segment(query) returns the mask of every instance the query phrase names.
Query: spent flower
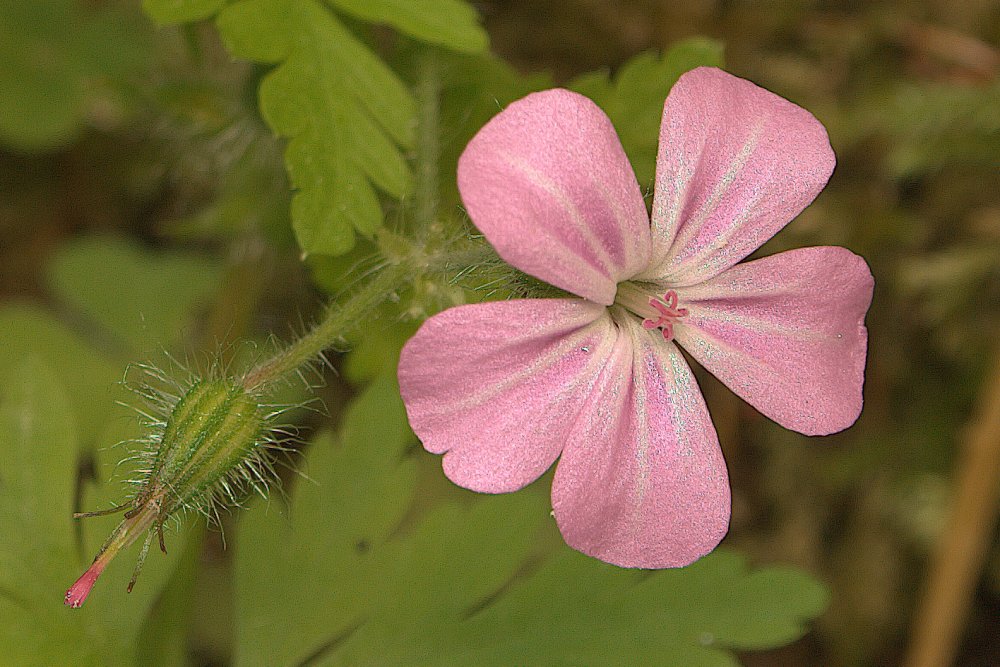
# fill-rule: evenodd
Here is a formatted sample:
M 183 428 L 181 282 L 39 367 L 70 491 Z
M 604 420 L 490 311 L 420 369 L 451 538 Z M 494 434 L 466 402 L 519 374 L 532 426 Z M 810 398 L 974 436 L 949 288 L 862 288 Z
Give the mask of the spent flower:
M 712 550 L 729 529 L 730 491 L 725 462 L 702 395 L 678 345 L 751 405 L 783 426 L 808 435 L 830 434 L 850 426 L 860 414 L 867 341 L 864 321 L 874 284 L 865 260 L 839 246 L 802 248 L 739 264 L 803 210 L 823 190 L 836 162 L 823 126 L 807 111 L 749 82 L 713 68 L 698 68 L 680 77 L 664 104 L 651 217 L 632 169 L 608 117 L 586 97 L 563 89 L 536 92 L 506 107 L 473 138 L 459 161 L 458 184 L 468 214 L 505 262 L 574 296 L 481 303 L 452 308 L 429 318 L 402 350 L 398 375 L 410 423 L 428 451 L 444 454 L 443 471 L 457 484 L 479 492 L 501 493 L 524 488 L 558 460 L 551 492 L 555 519 L 568 545 L 621 567 L 682 567 Z

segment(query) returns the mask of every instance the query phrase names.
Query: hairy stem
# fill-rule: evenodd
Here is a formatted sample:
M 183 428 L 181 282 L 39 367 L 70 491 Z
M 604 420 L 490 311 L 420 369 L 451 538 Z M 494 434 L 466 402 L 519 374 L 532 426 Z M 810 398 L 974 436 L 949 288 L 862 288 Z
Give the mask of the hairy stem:
M 383 268 L 340 304 L 331 304 L 322 320 L 303 336 L 271 358 L 257 365 L 242 378 L 242 385 L 248 391 L 258 391 L 265 386 L 281 379 L 317 357 L 320 353 L 360 327 L 378 305 L 397 289 L 409 271 L 409 266 L 402 264 L 395 264 Z
M 318 325 L 292 344 L 250 370 L 243 378 L 242 385 L 247 391 L 257 391 L 295 371 L 359 327 L 377 306 L 397 290 L 400 285 L 412 282 L 414 276 L 441 273 L 458 276 L 466 269 L 496 260 L 495 252 L 485 243 L 473 241 L 464 244 L 446 243 L 448 247 L 429 251 L 435 246 L 434 237 L 442 234 L 436 219 L 439 213 L 439 177 L 440 140 L 439 136 L 441 83 L 437 56 L 431 49 L 421 55 L 415 92 L 419 104 L 415 199 L 413 212 L 415 228 L 413 241 L 387 230 L 380 230 L 377 241 L 388 264 L 339 305 L 332 305 Z

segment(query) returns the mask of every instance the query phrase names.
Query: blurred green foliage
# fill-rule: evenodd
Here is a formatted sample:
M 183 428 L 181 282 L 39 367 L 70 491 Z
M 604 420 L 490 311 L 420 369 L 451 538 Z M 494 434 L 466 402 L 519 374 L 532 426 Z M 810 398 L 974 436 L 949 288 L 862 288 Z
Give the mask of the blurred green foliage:
M 124 111 L 122 98 L 128 96 L 127 80 L 144 69 L 149 59 L 148 31 L 137 26 L 135 15 L 120 11 L 89 8 L 73 0 L 39 0 L 31 2 L 4 0 L 0 4 L 0 101 L 0 141 L 22 151 L 47 150 L 59 147 L 72 140 L 85 120 L 100 124 L 113 121 Z
M 652 190 L 662 109 L 665 94 L 682 74 L 698 66 L 723 67 L 723 44 L 719 41 L 700 38 L 692 38 L 674 44 L 662 56 L 652 52 L 642 53 L 623 64 L 612 79 L 608 72 L 595 72 L 583 75 L 569 83 L 569 87 L 593 99 L 608 115 L 614 124 L 641 186 L 648 192 Z
M 44 310 L 6 305 L 0 312 L 2 339 L 0 369 L 4 391 L 0 401 L 0 528 L 5 536 L 0 558 L 4 562 L 0 614 L 4 628 L 3 647 L 5 664 L 30 665 L 76 664 L 81 665 L 133 664 L 139 643 L 138 636 L 174 563 L 174 548 L 168 557 L 151 559 L 133 596 L 123 594 L 134 564 L 124 559 L 111 565 L 102 577 L 105 588 L 94 592 L 85 615 L 68 615 L 55 604 L 97 551 L 118 518 L 92 519 L 88 525 L 77 525 L 71 512 L 104 508 L 121 502 L 124 486 L 120 477 L 109 479 L 118 462 L 128 455 L 127 445 L 108 446 L 140 436 L 137 422 L 119 402 L 131 399 L 115 381 L 122 376 L 122 367 Z M 163 341 L 176 334 L 163 328 L 158 333 Z M 184 540 L 175 538 L 171 546 L 180 547 Z
M 91 237 L 63 246 L 52 259 L 50 281 L 54 296 L 78 312 L 100 317 L 101 328 L 134 356 L 148 355 L 159 346 L 169 349 L 180 341 L 186 324 L 190 322 L 192 304 L 206 303 L 218 289 L 221 273 L 219 262 L 190 254 L 151 252 L 134 247 L 124 240 L 112 237 Z

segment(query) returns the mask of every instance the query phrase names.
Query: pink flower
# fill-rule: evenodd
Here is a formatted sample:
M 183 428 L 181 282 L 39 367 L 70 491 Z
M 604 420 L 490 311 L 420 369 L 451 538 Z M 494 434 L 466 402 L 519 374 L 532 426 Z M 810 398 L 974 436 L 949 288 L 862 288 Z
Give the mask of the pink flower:
M 671 90 L 663 111 L 651 222 L 638 184 L 609 119 L 587 98 L 562 89 L 531 94 L 498 114 L 472 140 L 459 161 L 458 184 L 469 215 L 504 261 L 577 297 L 493 302 L 455 307 L 428 319 L 401 352 L 399 382 L 411 425 L 429 452 L 444 453 L 444 472 L 454 483 L 483 493 L 509 492 L 526 486 L 559 459 L 551 492 L 555 519 L 569 546 L 621 567 L 683 567 L 713 549 L 727 532 L 730 510 L 729 480 L 715 431 L 693 375 L 677 344 L 756 409 L 788 428 L 815 436 L 847 428 L 860 415 L 867 337 L 863 321 L 872 296 L 873 280 L 864 259 L 839 247 L 802 248 L 737 265 L 798 214 L 821 191 L 836 164 L 825 130 L 810 113 L 755 85 L 710 67 L 686 73 Z

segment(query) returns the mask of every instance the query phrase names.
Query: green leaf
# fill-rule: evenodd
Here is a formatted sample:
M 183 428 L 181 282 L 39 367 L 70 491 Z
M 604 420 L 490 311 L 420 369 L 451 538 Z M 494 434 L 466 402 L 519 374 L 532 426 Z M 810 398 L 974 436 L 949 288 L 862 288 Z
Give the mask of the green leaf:
M 28 356 L 35 355 L 43 359 L 46 365 L 58 374 L 65 389 L 72 397 L 70 408 L 72 418 L 78 429 L 81 440 L 88 444 L 96 443 L 105 426 L 105 422 L 112 416 L 115 400 L 123 394 L 115 384 L 121 379 L 122 367 L 83 342 L 71 329 L 44 310 L 28 306 L 6 306 L 0 310 L 0 374 L 10 373 Z
M 805 633 L 804 622 L 822 612 L 827 603 L 826 590 L 801 572 L 788 569 L 766 569 L 751 573 L 740 556 L 720 549 L 687 568 L 646 573 L 618 569 L 568 551 L 557 556 L 470 622 L 462 658 L 478 664 L 505 664 L 516 657 L 529 663 L 648 664 L 651 656 L 670 656 L 669 664 L 698 665 L 724 665 L 737 664 L 727 649 L 755 649 L 783 645 Z
M 477 14 L 473 7 L 463 0 L 425 0 L 419 3 L 408 0 L 326 0 L 335 7 L 364 21 L 389 24 L 402 32 L 427 43 L 440 45 L 461 52 L 484 52 L 488 46 L 488 35 L 479 24 Z
M 150 252 L 117 238 L 107 237 L 90 237 L 63 244 L 52 261 L 50 269 L 50 284 L 57 295 L 100 325 L 133 352 L 148 353 L 169 347 L 181 339 L 196 307 L 211 297 L 219 285 L 221 269 L 216 261 L 190 254 Z
M 540 523 L 549 516 L 536 492 L 478 498 L 471 508 L 445 504 L 435 507 L 414 530 L 387 544 L 373 562 L 372 608 L 365 610 L 363 622 L 342 642 L 328 650 L 316 664 L 372 665 L 383 664 L 480 664 L 465 659 L 470 649 L 482 641 L 494 648 L 505 629 L 496 626 L 479 638 L 468 633 L 468 618 L 494 602 L 516 576 L 532 548 Z M 506 656 L 502 664 L 516 664 L 521 656 Z M 496 659 L 501 655 L 486 650 L 484 657 Z
M 127 496 L 123 484 L 132 468 L 118 464 L 132 453 L 128 446 L 113 446 L 138 437 L 136 416 L 115 401 L 135 402 L 119 384 L 124 364 L 108 358 L 83 341 L 79 334 L 40 308 L 9 306 L 0 310 L 0 412 L 7 411 L 0 428 L 0 529 L 5 537 L 0 547 L 0 590 L 12 594 L 0 604 L 0 622 L 11 634 L 0 634 L 0 651 L 16 637 L 17 647 L 3 654 L 15 656 L 11 664 L 147 665 L 149 660 L 136 661 L 139 634 L 184 542 L 175 535 L 167 535 L 171 556 L 151 553 L 133 593 L 124 592 L 135 563 L 138 547 L 127 550 L 110 565 L 82 610 L 71 611 L 62 607 L 62 594 L 90 562 L 121 517 L 104 517 L 73 521 L 72 511 L 103 509 L 122 502 Z M 141 289 L 136 283 L 170 273 L 158 264 L 162 257 L 133 256 L 135 273 L 127 271 L 105 284 L 102 299 L 113 305 L 122 294 Z M 93 260 L 78 267 L 78 289 L 103 271 L 121 271 L 129 252 L 113 252 L 101 259 L 100 253 L 109 247 L 121 250 L 120 244 L 99 245 L 96 261 L 87 250 L 88 240 L 67 251 L 71 258 L 80 254 Z M 183 641 L 184 624 L 147 624 L 144 640 L 176 651 Z M 77 490 L 78 458 L 98 481 L 85 480 Z M 109 312 L 86 311 L 98 322 L 114 321 Z M 51 429 L 68 424 L 71 430 L 69 440 Z M 84 298 L 78 306 L 84 310 L 101 306 Z M 28 573 L 9 563 L 36 563 Z M 162 328 L 154 333 L 161 340 L 169 337 Z M 177 327 L 176 322 L 163 320 L 158 326 Z M 2 454 L 17 453 L 21 453 L 13 462 Z M 26 358 L 34 367 L 22 370 Z M 184 271 L 175 280 L 189 280 Z
M 723 67 L 723 47 L 720 42 L 702 37 L 692 37 L 675 43 L 663 56 L 648 52 L 634 57 L 623 65 L 612 80 L 607 72 L 596 72 L 583 75 L 569 84 L 570 88 L 591 98 L 606 112 L 615 126 L 641 185 L 652 190 L 660 123 L 664 102 L 671 87 L 683 73 L 699 66 Z
M 218 29 L 232 54 L 253 60 L 281 63 L 260 84 L 260 106 L 265 119 L 276 133 L 290 140 L 284 156 L 291 180 L 297 191 L 292 202 L 292 222 L 304 253 L 338 255 L 352 249 L 356 232 L 369 236 L 381 225 L 382 213 L 376 188 L 398 199 L 410 193 L 413 178 L 401 151 L 413 145 L 415 105 L 412 96 L 395 74 L 316 0 L 242 0 L 226 7 L 218 16 Z
M 171 25 L 188 22 L 192 22 L 210 18 L 225 4 L 225 0 L 143 0 L 142 5 L 144 11 L 160 25 Z
M 15 531 L 5 533 L 5 540 L 11 536 L 29 538 L 23 546 L 29 546 L 31 536 L 68 544 L 68 533 L 59 529 L 70 523 L 72 480 L 76 452 L 75 427 L 67 396 L 54 371 L 36 354 L 29 353 L 15 366 L 8 368 L 4 374 L 0 433 L 3 443 L 0 447 L 0 476 L 5 520 L 21 522 L 39 530 L 36 536 Z M 30 497 L 52 500 L 35 505 L 23 502 Z
M 38 357 L 29 355 L 22 363 L 0 375 L 0 384 L 4 389 L 0 405 L 0 529 L 4 536 L 0 551 L 0 650 L 9 664 L 32 665 L 68 664 L 95 665 L 120 663 L 122 656 L 121 648 L 109 644 L 109 638 L 101 632 L 96 641 L 82 641 L 92 623 L 86 616 L 70 616 L 61 609 L 61 597 L 74 578 L 73 569 L 78 560 L 72 543 L 72 496 L 77 442 L 67 396 L 56 375 Z
M 394 382 L 382 376 L 349 408 L 339 447 L 328 436 L 318 439 L 310 449 L 308 473 L 314 482 L 300 482 L 291 499 L 290 520 L 263 506 L 251 511 L 240 525 L 237 549 L 237 665 L 374 665 L 647 664 L 723 666 L 737 664 L 732 651 L 778 646 L 798 638 L 827 604 L 826 590 L 804 573 L 783 567 L 749 571 L 742 557 L 721 549 L 685 569 L 646 572 L 616 568 L 561 547 L 551 558 L 538 551 L 540 525 L 553 532 L 547 497 L 538 488 L 501 496 L 475 496 L 465 505 L 438 502 L 404 520 L 406 505 L 413 492 L 412 462 L 401 457 L 411 439 Z M 294 618 L 280 612 L 296 608 Z
M 190 664 L 189 655 L 189 638 L 184 631 L 190 624 L 194 609 L 196 586 L 199 580 L 199 569 L 203 564 L 202 559 L 204 527 L 200 524 L 197 529 L 193 530 L 183 546 L 183 551 L 167 586 L 141 628 L 137 643 L 138 663 L 144 667 L 184 667 Z M 222 598 L 228 603 L 230 598 Z
M 5 536 L 0 545 L 0 650 L 9 665 L 134 665 L 137 633 L 172 563 L 169 559 L 151 558 L 139 587 L 127 597 L 123 588 L 134 565 L 126 556 L 109 566 L 87 604 L 75 613 L 62 605 L 64 591 L 84 569 L 104 538 L 102 525 L 86 526 L 88 556 L 82 556 L 74 538 L 77 527 L 71 515 L 75 506 L 78 443 L 70 398 L 55 371 L 38 355 L 30 352 L 18 366 L 0 371 L 0 481 L 0 531 Z
M 339 444 L 327 434 L 312 442 L 305 479 L 298 480 L 288 517 L 282 517 L 275 506 L 258 507 L 242 517 L 236 542 L 237 566 L 237 616 L 236 665 L 271 665 L 298 664 L 338 634 L 358 622 L 357 614 L 370 606 L 370 594 L 381 575 L 371 567 L 372 552 L 385 542 L 399 523 L 410 502 L 416 472 L 412 461 L 404 457 L 405 450 L 413 443 L 396 385 L 386 377 L 372 385 L 346 414 Z
M 34 0 L 30 2 L 0 1 L 0 90 L 0 141 L 23 151 L 51 150 L 70 142 L 96 106 L 101 108 L 102 116 L 121 114 L 121 102 L 113 89 L 115 80 L 141 70 L 147 62 L 146 34 L 126 11 L 114 9 L 100 11 L 89 9 L 74 0 Z

